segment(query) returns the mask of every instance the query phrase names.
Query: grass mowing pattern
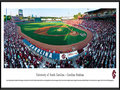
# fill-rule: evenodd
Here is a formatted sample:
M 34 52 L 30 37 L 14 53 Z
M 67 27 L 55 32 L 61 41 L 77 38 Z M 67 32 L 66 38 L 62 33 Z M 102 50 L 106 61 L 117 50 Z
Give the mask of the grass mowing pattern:
M 63 23 L 47 23 L 43 22 L 41 23 L 33 23 L 23 24 L 19 24 L 19 25 L 21 28 L 22 33 L 23 33 L 32 38 L 36 40 L 47 44 L 54 45 L 68 45 L 76 43 L 84 40 L 87 36 L 87 34 L 87 33 L 76 28 L 68 25 L 67 26 L 74 31 L 76 31 L 80 33 L 85 33 L 86 35 L 86 36 L 83 37 L 79 35 L 75 36 L 68 35 L 66 36 L 50 36 L 40 35 L 33 32 L 39 28 L 45 27 L 48 26 L 58 26 L 67 25 Z M 49 34 L 52 35 L 59 35 L 57 34 L 62 35 L 67 34 L 71 31 L 68 29 L 68 31 L 65 27 L 61 27 L 61 29 L 63 29 L 66 31 L 61 30 L 63 31 L 57 31 L 59 32 L 54 31 L 53 32 L 51 28 L 50 31 L 46 32 Z M 52 29 L 54 30 L 57 28 Z

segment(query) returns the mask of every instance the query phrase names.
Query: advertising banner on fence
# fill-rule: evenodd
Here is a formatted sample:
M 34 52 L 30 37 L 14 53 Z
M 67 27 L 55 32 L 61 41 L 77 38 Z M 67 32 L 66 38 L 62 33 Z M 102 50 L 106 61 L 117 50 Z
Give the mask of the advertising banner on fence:
M 73 52 L 68 53 L 68 59 L 74 58 L 75 57 L 79 55 L 77 51 L 73 51 Z

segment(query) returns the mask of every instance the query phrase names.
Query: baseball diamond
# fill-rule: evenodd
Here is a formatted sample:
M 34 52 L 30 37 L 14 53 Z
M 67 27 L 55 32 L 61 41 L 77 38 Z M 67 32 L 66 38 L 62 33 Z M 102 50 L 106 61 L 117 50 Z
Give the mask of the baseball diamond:
M 63 23 L 53 23 L 45 22 L 43 23 L 34 23 L 22 24 L 18 25 L 21 27 L 18 27 L 19 34 L 24 37 L 29 41 L 32 43 L 33 43 L 37 46 L 41 46 L 40 47 L 52 50 L 55 50 L 65 52 L 72 49 L 73 46 L 75 49 L 76 50 L 80 49 L 86 46 L 88 43 L 92 38 L 92 33 L 89 31 L 82 28 L 80 28 L 73 26 Z

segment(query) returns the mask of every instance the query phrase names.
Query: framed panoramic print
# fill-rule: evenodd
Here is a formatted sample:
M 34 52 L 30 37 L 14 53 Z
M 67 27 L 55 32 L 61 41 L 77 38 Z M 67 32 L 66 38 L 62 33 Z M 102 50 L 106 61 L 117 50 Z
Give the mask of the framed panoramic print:
M 1 50 L 1 76 L 2 88 L 118 88 L 119 86 L 119 2 L 2 2 L 1 5 Z

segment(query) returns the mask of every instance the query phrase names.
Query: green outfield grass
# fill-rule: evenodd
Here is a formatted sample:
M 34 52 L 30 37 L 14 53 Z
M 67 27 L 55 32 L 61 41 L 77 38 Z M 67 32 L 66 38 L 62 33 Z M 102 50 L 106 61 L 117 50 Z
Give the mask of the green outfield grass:
M 21 28 L 22 33 L 23 33 L 32 38 L 36 40 L 47 44 L 56 45 L 68 45 L 76 43 L 84 40 L 87 36 L 87 34 L 86 32 L 78 29 L 69 25 L 62 23 L 47 23 L 43 22 L 41 23 L 32 23 L 22 24 L 18 24 Z M 64 27 L 54 27 L 53 29 L 53 27 L 48 30 L 47 33 L 50 35 L 66 35 L 64 36 L 50 36 L 40 35 L 36 33 L 33 32 L 39 28 L 45 27 L 48 26 L 64 26 L 62 25 L 66 26 L 65 25 L 74 31 L 76 31 L 80 33 L 85 33 L 86 35 L 86 36 L 83 36 L 83 37 L 79 35 L 75 36 L 67 35 L 71 32 L 68 28 Z M 60 31 L 57 29 L 61 29 Z

